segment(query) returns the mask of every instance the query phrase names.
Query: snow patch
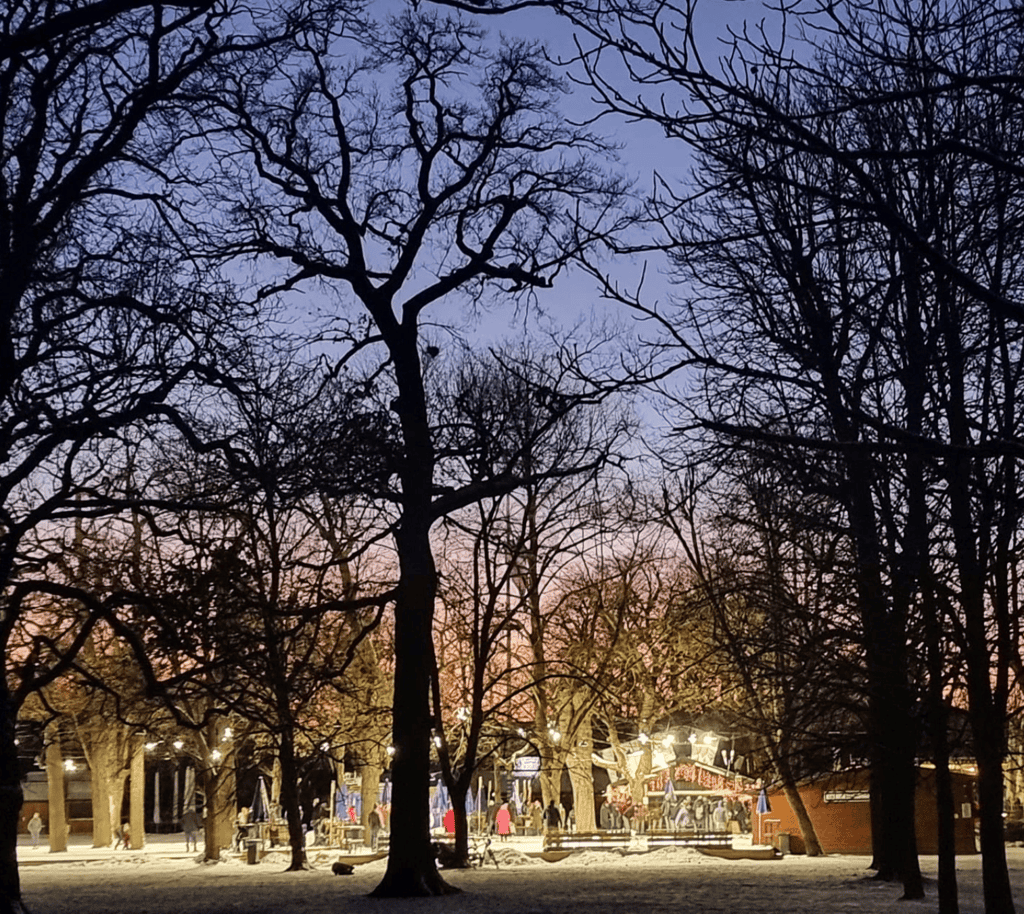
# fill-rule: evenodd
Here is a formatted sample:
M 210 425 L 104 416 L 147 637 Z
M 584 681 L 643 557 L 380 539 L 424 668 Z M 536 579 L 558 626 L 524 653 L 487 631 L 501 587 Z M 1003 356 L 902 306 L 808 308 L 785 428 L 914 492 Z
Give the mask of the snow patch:
M 662 866 L 691 865 L 704 863 L 711 859 L 691 847 L 668 846 L 648 852 L 636 854 L 626 854 L 622 862 L 625 866 Z
M 612 862 L 620 863 L 624 855 L 619 850 L 606 850 L 600 851 L 586 850 L 581 852 L 576 852 L 552 865 L 564 867 L 572 867 L 581 866 L 585 867 L 596 866 L 605 866 Z
M 495 847 L 492 843 L 491 850 L 499 868 L 527 866 L 546 866 L 545 861 L 532 857 L 513 847 Z M 484 863 L 484 867 L 494 867 L 494 862 L 488 858 Z

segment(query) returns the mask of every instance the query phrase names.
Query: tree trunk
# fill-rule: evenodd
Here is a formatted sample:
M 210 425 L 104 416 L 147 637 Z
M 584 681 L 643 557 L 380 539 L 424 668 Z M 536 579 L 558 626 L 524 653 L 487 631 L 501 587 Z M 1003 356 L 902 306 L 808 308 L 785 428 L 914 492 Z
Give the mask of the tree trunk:
M 128 773 L 125 769 L 121 769 L 113 775 L 109 787 L 109 816 L 111 824 L 112 838 L 116 838 L 116 833 L 120 832 L 124 802 L 124 796 Z
M 978 554 L 980 537 L 971 509 L 971 479 L 983 478 L 986 471 L 980 468 L 973 473 L 970 462 L 960 456 L 950 458 L 946 468 L 951 520 L 960 586 L 960 606 L 963 619 L 962 654 L 966 664 L 968 709 L 978 767 L 978 786 L 983 884 L 986 914 L 1011 914 L 1015 911 L 1006 860 L 1003 821 L 1003 779 L 1002 764 L 1005 750 L 1007 649 L 1003 649 L 994 656 L 989 644 L 990 628 L 987 613 L 990 604 L 997 613 L 1007 611 L 999 600 L 991 601 L 986 591 L 986 573 Z M 966 392 L 957 387 L 950 410 L 951 440 L 960 445 L 970 441 L 964 401 Z M 949 333 L 947 347 L 954 353 L 955 334 Z
M 203 771 L 204 794 L 206 799 L 206 812 L 204 822 L 204 852 L 206 860 L 219 860 L 221 851 L 231 846 L 234 833 L 236 813 L 234 782 L 234 771 L 230 767 L 221 766 L 216 768 L 208 768 Z
M 955 801 L 949 766 L 950 754 L 948 735 L 949 717 L 944 695 L 945 662 L 942 649 L 942 622 L 934 592 L 930 582 L 922 588 L 923 594 L 922 604 L 929 681 L 927 690 L 929 726 L 931 733 L 932 753 L 935 766 L 935 783 L 937 814 L 938 874 L 938 914 L 959 914 L 958 887 L 956 871 L 955 822 Z
M 808 857 L 822 856 L 824 852 L 821 845 L 800 793 L 792 782 L 783 781 L 782 786 L 783 792 L 796 817 L 804 844 L 805 852 Z
M 803 799 L 797 787 L 791 766 L 784 750 L 773 744 L 771 748 L 775 770 L 779 776 L 782 789 L 790 806 L 796 816 L 805 848 L 805 854 L 809 857 L 822 856 L 824 853 Z
M 873 861 L 877 879 L 904 881 L 904 898 L 923 898 L 924 892 L 916 850 L 914 787 L 916 781 L 915 732 L 911 715 L 906 660 L 906 620 L 888 605 L 881 579 L 881 556 L 872 491 L 872 466 L 863 457 L 849 456 L 846 471 L 847 506 L 856 558 L 857 595 L 867 671 L 869 745 L 871 753 L 871 805 Z M 854 436 L 840 419 L 838 439 L 854 441 Z
M 948 746 L 944 751 L 937 751 L 935 761 L 935 781 L 937 812 L 938 874 L 938 914 L 958 914 L 959 910 L 956 867 L 955 824 L 955 813 L 953 789 L 949 766 Z M 945 715 L 943 715 L 943 727 L 945 724 Z
M 557 807 L 561 802 L 561 791 L 562 773 L 565 766 L 565 756 L 554 747 L 543 743 L 540 747 L 541 767 L 539 775 L 541 783 L 542 797 L 542 805 L 546 809 L 550 801 L 554 801 Z
M 272 767 L 270 795 L 271 804 L 280 806 L 282 776 L 280 758 L 275 756 Z M 339 783 L 342 779 L 338 777 Z
M 924 888 L 917 851 L 916 822 L 916 801 L 917 771 L 915 755 L 916 741 L 911 735 L 909 739 L 905 738 L 900 757 L 892 773 L 893 797 L 890 805 L 894 812 L 894 817 L 904 825 L 897 830 L 894 843 L 897 866 L 897 876 L 903 884 L 902 900 L 916 900 L 925 898 Z
M 398 396 L 394 404 L 401 424 L 404 452 L 399 472 L 402 490 L 401 521 L 394 537 L 399 564 L 399 578 L 394 608 L 394 689 L 392 722 L 395 752 L 392 767 L 393 803 L 388 861 L 384 877 L 372 894 L 377 897 L 433 896 L 455 892 L 438 873 L 430 833 L 429 804 L 431 732 L 433 721 L 431 689 L 435 661 L 433 635 L 434 606 L 437 594 L 437 573 L 430 541 L 435 460 L 415 324 L 396 326 L 389 303 L 367 303 L 385 334 L 393 363 Z
M 62 852 L 67 850 L 68 827 L 66 813 L 65 772 L 59 738 L 55 731 L 46 749 L 46 769 L 47 773 L 49 818 L 47 825 L 49 836 L 50 852 Z
M 305 851 L 305 837 L 302 826 L 298 785 L 298 767 L 296 762 L 294 742 L 291 731 L 285 728 L 280 741 L 279 755 L 281 774 L 281 804 L 288 825 L 289 843 L 291 851 L 291 859 L 287 871 L 300 871 L 308 868 Z
M 1007 866 L 1002 808 L 1003 800 L 1003 716 L 992 710 L 989 716 L 979 712 L 976 702 L 971 700 L 970 713 L 978 767 L 979 827 L 980 846 L 982 858 L 983 893 L 985 904 L 985 914 L 1014 914 L 1015 910 Z
M 429 815 L 430 755 L 432 717 L 430 695 L 433 658 L 433 605 L 436 593 L 436 572 L 431 551 L 425 514 L 415 519 L 406 507 L 403 529 L 397 535 L 400 566 L 400 577 L 395 609 L 395 666 L 393 712 L 394 754 L 392 766 L 393 795 L 388 865 L 383 879 L 371 894 L 376 897 L 402 897 L 443 895 L 455 891 L 438 873 L 431 840 Z
M 12 705 L 5 679 L 0 676 L 0 914 L 16 914 L 22 910 L 17 855 L 17 838 L 23 800 L 15 734 L 16 711 Z
M 92 826 L 94 847 L 110 847 L 113 840 L 111 820 L 110 786 L 112 774 L 111 770 L 111 748 L 101 731 L 93 730 L 91 734 L 91 750 L 89 760 L 90 766 L 92 801 Z
M 360 792 L 362 803 L 362 823 L 364 831 L 364 846 L 372 847 L 372 834 L 369 825 L 369 816 L 378 800 L 381 778 L 383 771 L 381 765 L 367 764 L 360 768 L 361 785 Z
M 145 737 L 141 735 L 136 735 L 132 747 L 131 771 L 130 778 L 129 818 L 131 846 L 133 850 L 143 849 L 145 842 L 145 811 L 144 807 L 145 789 Z
M 881 689 L 887 676 L 891 684 L 889 689 L 878 692 L 872 699 L 873 740 L 872 773 L 872 835 L 878 880 L 903 882 L 905 899 L 919 899 L 925 897 L 917 854 L 915 793 L 917 776 L 916 761 L 916 729 L 910 723 L 907 689 L 902 673 L 894 678 L 900 681 L 893 682 L 893 670 L 887 665 L 886 673 L 877 679 L 875 689 Z M 888 693 L 889 701 L 883 698 Z
M 469 829 L 468 818 L 466 814 L 466 798 L 470 788 L 470 784 L 461 784 L 457 782 L 449 788 L 455 828 L 454 837 L 455 867 L 468 867 L 468 843 Z
M 575 735 L 572 750 L 567 756 L 566 761 L 573 792 L 573 807 L 577 832 L 589 833 L 597 830 L 592 762 L 593 750 L 592 732 L 589 718 L 580 725 Z

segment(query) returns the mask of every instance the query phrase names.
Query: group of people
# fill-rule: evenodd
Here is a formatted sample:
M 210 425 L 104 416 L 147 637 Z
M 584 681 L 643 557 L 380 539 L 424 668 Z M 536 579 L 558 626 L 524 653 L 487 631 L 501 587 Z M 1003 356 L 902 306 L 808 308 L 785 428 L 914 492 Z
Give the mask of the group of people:
M 200 815 L 194 808 L 186 808 L 183 813 L 180 822 L 186 845 L 186 851 L 197 851 L 199 834 L 203 825 Z M 250 809 L 243 807 L 237 815 L 233 845 L 236 850 L 240 849 L 249 836 L 252 825 L 250 821 Z M 384 829 L 384 814 L 380 805 L 375 803 L 368 817 L 372 848 L 376 851 L 381 833 Z M 28 820 L 25 827 L 31 838 L 31 846 L 38 847 L 40 843 L 40 837 L 44 829 L 44 820 L 36 810 Z M 128 822 L 124 822 L 121 826 L 115 829 L 115 849 L 131 849 L 131 830 Z M 355 807 L 351 806 L 348 811 L 348 818 L 353 824 L 358 824 L 358 818 Z M 314 826 L 321 821 L 326 824 L 328 820 L 325 812 L 321 809 L 322 815 L 314 822 Z
M 529 810 L 529 821 L 526 826 L 535 834 L 560 830 L 565 814 L 551 800 L 545 809 L 537 800 L 532 803 Z M 488 812 L 489 833 L 498 835 L 499 841 L 505 841 L 517 832 L 516 819 L 507 799 L 503 796 L 500 802 L 492 806 Z M 455 834 L 455 811 L 450 807 L 442 819 L 442 824 L 447 834 Z
M 181 824 L 186 839 L 186 850 L 197 850 L 198 838 L 198 833 L 201 827 L 201 821 L 195 809 L 186 809 L 182 815 Z M 26 828 L 31 838 L 31 847 L 39 847 L 44 824 L 39 812 L 35 811 L 26 823 Z M 131 850 L 131 828 L 129 822 L 126 821 L 114 829 L 114 849 Z
M 689 797 L 677 804 L 670 800 L 663 804 L 662 810 L 664 819 L 671 823 L 668 828 L 691 829 L 700 832 L 722 832 L 730 830 L 730 822 L 735 821 L 740 832 L 749 831 L 749 815 L 746 803 L 741 800 L 697 796 L 696 798 Z
M 44 828 L 44 823 L 38 811 L 34 811 L 26 824 L 26 828 L 31 838 L 31 846 L 37 848 L 40 844 L 40 838 Z M 131 832 L 129 823 L 125 822 L 119 827 L 114 829 L 115 840 L 114 849 L 123 849 L 127 850 L 131 848 Z
M 553 798 L 546 807 L 542 807 L 539 801 L 534 800 L 529 809 L 529 826 L 534 834 L 538 834 L 558 831 L 562 827 L 565 816 L 561 808 L 554 803 Z M 492 831 L 497 833 L 500 840 L 506 840 L 510 834 L 515 834 L 515 819 L 509 809 L 507 800 L 503 796 L 501 804 L 493 816 Z
M 690 830 L 703 833 L 728 831 L 733 827 L 730 823 L 735 822 L 737 831 L 746 832 L 750 830 L 749 813 L 746 802 L 740 799 L 733 800 L 711 796 L 698 795 L 681 798 L 670 797 L 663 800 L 659 809 L 649 809 L 644 806 L 627 806 L 622 809 L 610 802 L 602 803 L 599 815 L 599 824 L 602 829 L 610 831 L 632 831 L 641 832 L 653 828 L 667 831 Z

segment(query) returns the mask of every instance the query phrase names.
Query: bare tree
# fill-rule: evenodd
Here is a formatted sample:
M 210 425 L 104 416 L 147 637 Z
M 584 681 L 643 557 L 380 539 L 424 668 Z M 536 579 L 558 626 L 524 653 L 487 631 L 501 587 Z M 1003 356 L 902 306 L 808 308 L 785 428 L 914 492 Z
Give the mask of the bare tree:
M 27 1 L 6 4 L 0 15 L 0 424 L 0 580 L 4 610 L 0 634 L 5 665 L 0 681 L 0 911 L 21 910 L 15 851 L 21 796 L 14 739 L 16 711 L 29 693 L 61 673 L 104 605 L 82 594 L 89 617 L 80 635 L 65 640 L 57 652 L 42 644 L 18 658 L 9 650 L 15 629 L 32 607 L 33 590 L 73 596 L 70 584 L 49 584 L 24 539 L 37 526 L 75 514 L 112 510 L 112 501 L 96 497 L 108 456 L 102 449 L 125 425 L 165 414 L 176 389 L 198 375 L 200 365 L 217 351 L 217 339 L 226 328 L 244 322 L 209 276 L 200 276 L 161 240 L 153 210 L 163 135 L 153 117 L 167 115 L 167 101 L 214 58 L 268 43 L 270 33 L 223 30 L 233 11 L 214 3 L 63 2 L 50 4 Z M 297 24 L 303 16 L 277 19 Z
M 606 150 L 601 141 L 557 118 L 555 104 L 563 88 L 536 47 L 512 40 L 488 46 L 480 30 L 463 21 L 407 13 L 365 33 L 354 47 L 328 27 L 306 33 L 285 58 L 268 55 L 262 62 L 223 74 L 216 95 L 196 100 L 209 119 L 199 124 L 217 161 L 225 166 L 218 192 L 235 221 L 219 227 L 224 256 L 255 256 L 283 270 L 275 288 L 329 289 L 337 296 L 332 339 L 343 352 L 335 359 L 339 370 L 360 354 L 368 388 L 386 388 L 400 431 L 401 453 L 384 493 L 399 514 L 393 531 L 399 571 L 395 603 L 394 810 L 388 869 L 375 895 L 437 894 L 449 890 L 434 865 L 428 821 L 433 612 L 438 583 L 429 534 L 437 519 L 484 496 L 512 490 L 527 474 L 514 463 L 499 478 L 459 481 L 446 473 L 433 435 L 425 373 L 442 349 L 423 337 L 423 323 L 431 312 L 439 319 L 494 298 L 528 303 L 531 291 L 548 285 L 571 260 L 600 243 L 621 200 L 623 183 L 603 176 L 597 163 Z M 553 424 L 559 416 L 559 402 L 546 405 Z
M 281 768 L 281 804 L 288 823 L 292 869 L 306 868 L 304 835 L 300 818 L 299 757 L 315 754 L 320 743 L 339 741 L 318 712 L 343 693 L 340 688 L 390 597 L 389 588 L 361 578 L 359 560 L 382 532 L 374 516 L 352 495 L 376 469 L 367 458 L 367 447 L 383 455 L 388 443 L 377 438 L 369 414 L 350 415 L 351 400 L 322 372 L 289 365 L 266 365 L 257 360 L 251 365 L 246 386 L 223 400 L 214 435 L 231 441 L 231 450 L 197 461 L 180 454 L 169 454 L 160 481 L 177 511 L 171 517 L 151 516 L 152 552 L 135 590 L 147 595 L 139 602 L 140 616 L 157 620 L 140 646 L 148 655 L 145 667 L 151 687 L 160 691 L 182 723 L 201 731 L 206 720 L 188 720 L 184 711 L 191 706 L 247 723 L 248 737 L 274 749 Z M 343 479 L 344 493 L 332 484 Z
M 468 851 L 465 800 L 477 768 L 489 761 L 496 767 L 534 743 L 547 744 L 546 730 L 533 731 L 535 681 L 531 677 L 535 655 L 525 573 L 529 548 L 539 542 L 528 534 L 541 515 L 526 516 L 523 498 L 535 497 L 544 503 L 550 546 L 559 527 L 561 550 L 541 559 L 555 566 L 579 559 L 582 550 L 608 532 L 594 506 L 595 485 L 617 460 L 631 425 L 628 413 L 617 404 L 593 402 L 592 390 L 575 382 L 553 353 L 536 355 L 528 344 L 512 345 L 483 357 L 468 355 L 436 397 L 438 449 L 463 462 L 462 476 L 474 479 L 497 478 L 517 463 L 534 480 L 515 492 L 482 500 L 446 518 L 441 588 L 447 638 L 437 647 L 438 669 L 434 691 L 435 720 L 446 722 L 438 753 L 455 812 L 456 860 L 465 861 Z M 551 403 L 558 402 L 559 421 L 551 423 Z
M 723 461 L 712 478 L 664 484 L 656 512 L 677 539 L 694 577 L 694 599 L 707 617 L 705 675 L 718 679 L 727 706 L 757 740 L 755 747 L 765 755 L 798 820 L 808 856 L 824 853 L 797 787 L 800 779 L 833 767 L 844 748 L 836 739 L 853 728 L 859 736 L 865 732 L 861 686 L 866 676 L 857 660 L 856 621 L 848 604 L 851 575 L 842 532 L 821 521 L 835 510 L 827 499 L 799 492 L 754 459 L 737 458 L 735 467 Z
M 660 181 L 653 199 L 689 292 L 675 317 L 633 301 L 650 320 L 661 321 L 682 362 L 702 364 L 714 395 L 684 419 L 744 446 L 769 445 L 809 468 L 802 483 L 837 499 L 852 548 L 875 756 L 872 805 L 888 813 L 873 829 L 879 875 L 900 877 L 910 898 L 923 893 L 914 847 L 912 792 L 916 744 L 910 658 L 915 626 L 923 620 L 934 657 L 943 656 L 942 634 L 959 641 L 971 688 L 982 803 L 986 907 L 994 913 L 1013 909 L 999 827 L 1002 736 L 1015 652 L 1006 637 L 1013 627 L 1011 584 L 1019 516 L 1005 486 L 1015 476 L 1017 415 L 1010 389 L 1022 310 L 1014 264 L 1019 256 L 1020 19 L 1013 5 L 906 3 L 883 5 L 810 3 L 779 9 L 777 22 L 734 32 L 713 61 L 695 37 L 693 4 L 555 5 L 597 40 L 580 49 L 585 78 L 609 110 L 654 123 L 697 155 L 691 183 L 679 187 Z M 956 611 L 929 596 L 942 591 L 937 576 L 956 591 Z M 943 674 L 933 666 L 934 706 L 940 705 Z M 943 909 L 955 910 L 955 897 L 944 891 Z M 942 885 L 949 890 L 949 858 L 945 855 Z M 997 598 L 985 603 L 983 580 Z M 982 515 L 999 520 L 980 529 Z M 950 542 L 956 559 L 944 560 Z
M 575 802 L 585 804 L 576 814 L 577 828 L 594 827 L 592 764 L 615 771 L 629 786 L 632 807 L 640 817 L 647 812 L 647 784 L 658 747 L 650 738 L 678 712 L 708 706 L 717 683 L 705 679 L 708 641 L 699 603 L 692 599 L 693 587 L 683 564 L 658 542 L 658 531 L 646 525 L 632 541 L 621 535 L 606 551 L 563 577 L 558 586 L 557 609 L 550 618 L 548 651 L 570 674 L 545 688 L 585 708 L 584 730 L 570 746 L 568 761 Z M 594 748 L 594 731 L 604 735 L 612 752 L 599 755 Z

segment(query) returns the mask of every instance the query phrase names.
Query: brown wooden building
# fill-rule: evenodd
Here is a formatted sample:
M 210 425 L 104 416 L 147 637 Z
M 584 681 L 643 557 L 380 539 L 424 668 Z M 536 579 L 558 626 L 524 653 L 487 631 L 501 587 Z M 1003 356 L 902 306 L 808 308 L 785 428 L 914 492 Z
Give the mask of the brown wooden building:
M 870 854 L 872 841 L 869 796 L 869 771 L 863 768 L 844 772 L 836 772 L 803 782 L 799 791 L 825 853 Z M 780 845 L 779 834 L 789 834 L 790 850 L 795 853 L 805 852 L 796 816 L 781 789 L 767 790 L 771 810 L 765 813 L 753 815 L 753 838 L 755 843 Z M 915 799 L 918 852 L 923 855 L 937 855 L 937 810 L 934 771 L 928 768 L 920 768 Z M 952 776 L 955 808 L 955 845 L 958 856 L 978 853 L 975 841 L 974 774 L 954 772 Z

